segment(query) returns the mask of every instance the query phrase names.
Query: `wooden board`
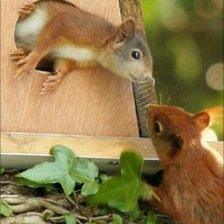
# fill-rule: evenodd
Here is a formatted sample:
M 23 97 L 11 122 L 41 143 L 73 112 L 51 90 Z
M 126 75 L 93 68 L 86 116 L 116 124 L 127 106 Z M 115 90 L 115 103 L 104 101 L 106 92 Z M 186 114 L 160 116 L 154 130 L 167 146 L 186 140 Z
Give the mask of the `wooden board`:
M 57 91 L 47 95 L 42 96 L 38 95 L 41 84 L 46 76 L 36 73 L 25 77 L 19 81 L 13 79 L 15 69 L 9 58 L 9 53 L 15 49 L 14 36 L 14 29 L 17 18 L 17 12 L 20 4 L 27 2 L 29 0 L 1 0 L 1 7 L 1 74 L 1 130 L 9 132 L 51 133 L 70 134 L 93 136 L 115 136 L 138 137 L 138 128 L 132 87 L 131 83 L 108 72 L 102 69 L 80 71 L 76 71 L 67 76 Z M 118 0 L 69 0 L 74 3 L 85 9 L 97 14 L 103 16 L 115 24 L 119 24 L 121 20 Z
M 64 145 L 71 148 L 77 156 L 89 158 L 104 158 L 115 159 L 119 158 L 120 154 L 123 150 L 129 149 L 134 150 L 138 152 L 146 159 L 159 159 L 152 144 L 150 138 L 118 138 L 104 137 L 100 138 L 75 136 L 53 135 L 28 134 L 2 133 L 1 138 L 1 153 L 13 153 L 26 155 L 30 154 L 38 156 L 39 155 L 48 155 L 51 147 L 55 145 Z M 215 149 L 223 156 L 224 146 L 224 142 L 209 142 L 209 145 Z

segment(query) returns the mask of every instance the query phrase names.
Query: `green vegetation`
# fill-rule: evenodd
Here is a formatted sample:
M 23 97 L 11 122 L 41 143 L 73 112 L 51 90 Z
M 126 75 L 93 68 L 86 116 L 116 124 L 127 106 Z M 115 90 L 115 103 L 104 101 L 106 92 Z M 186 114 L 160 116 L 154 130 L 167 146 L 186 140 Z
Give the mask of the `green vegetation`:
M 123 212 L 130 212 L 136 209 L 139 198 L 147 199 L 151 197 L 152 192 L 151 188 L 141 180 L 143 162 L 143 158 L 139 155 L 133 152 L 129 151 L 122 153 L 120 160 L 121 160 L 121 176 L 109 178 L 100 184 L 97 182 L 98 172 L 97 166 L 90 160 L 77 158 L 72 151 L 67 147 L 58 145 L 52 148 L 50 152 L 55 158 L 55 162 L 46 162 L 27 170 L 17 175 L 17 177 L 25 179 L 23 183 L 29 186 L 37 187 L 38 185 L 42 187 L 57 183 L 61 184 L 64 192 L 68 196 L 75 192 L 74 191 L 76 183 L 82 184 L 81 193 L 83 196 L 92 195 L 88 201 L 92 204 L 107 205 L 110 207 L 115 208 Z
M 123 212 L 130 212 L 136 209 L 138 205 L 138 199 L 140 198 L 147 199 L 151 197 L 152 192 L 151 188 L 141 180 L 141 176 L 143 163 L 143 158 L 139 155 L 132 152 L 124 152 L 121 156 L 120 160 L 121 162 L 121 176 L 111 178 L 102 183 L 97 193 L 89 198 L 89 202 L 96 204 L 103 205 L 107 205 L 110 207 L 115 208 Z
M 83 195 L 87 195 L 98 192 L 98 185 L 95 180 L 98 175 L 98 169 L 92 161 L 88 160 L 82 159 L 75 157 L 74 153 L 68 148 L 63 146 L 58 145 L 54 147 L 50 150 L 50 154 L 54 155 L 55 161 L 53 162 L 46 162 L 36 166 L 17 175 L 19 177 L 24 179 L 29 182 L 29 183 L 23 182 L 32 187 L 31 183 L 34 185 L 47 185 L 51 184 L 60 183 L 63 189 L 64 193 L 68 196 L 73 193 L 76 183 L 83 184 L 81 191 Z
M 154 75 L 156 82 L 156 88 L 159 102 L 163 104 L 170 104 L 179 106 L 190 112 L 195 112 L 213 106 L 222 105 L 224 94 L 223 88 L 224 84 L 223 63 L 223 0 L 218 0 L 214 1 L 210 0 L 142 0 L 143 15 L 144 19 L 147 36 L 154 60 Z M 220 140 L 223 139 L 223 123 L 221 122 L 215 126 Z
M 126 151 L 121 154 L 120 159 L 121 170 L 119 176 L 108 176 L 99 172 L 98 168 L 93 161 L 76 157 L 71 149 L 61 145 L 57 145 L 50 150 L 50 154 L 54 157 L 54 162 L 44 162 L 20 173 L 16 172 L 14 175 L 8 174 L 7 171 L 1 176 L 2 192 L 0 204 L 0 214 L 8 218 L 16 223 L 54 223 L 56 219 L 59 223 L 74 224 L 78 223 L 93 224 L 125 224 L 129 223 L 138 224 L 156 224 L 160 219 L 158 215 L 154 213 L 147 202 L 151 197 L 156 197 L 151 187 L 142 180 L 143 157 L 136 153 L 131 151 Z M 9 195 L 9 188 L 13 191 Z M 0 221 L 7 221 L 0 217 Z M 166 223 L 160 221 L 157 223 Z
M 10 217 L 12 214 L 12 212 L 8 204 L 1 199 L 0 200 L 0 214 L 6 217 Z

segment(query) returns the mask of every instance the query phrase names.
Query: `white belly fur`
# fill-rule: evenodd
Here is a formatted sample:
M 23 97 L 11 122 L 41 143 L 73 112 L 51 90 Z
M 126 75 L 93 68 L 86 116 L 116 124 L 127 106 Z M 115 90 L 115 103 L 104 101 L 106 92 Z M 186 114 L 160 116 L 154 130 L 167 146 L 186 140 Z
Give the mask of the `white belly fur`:
M 32 14 L 25 19 L 17 23 L 15 31 L 16 40 L 18 45 L 25 45 L 32 49 L 37 37 L 48 21 L 48 17 L 47 10 L 44 6 L 44 5 L 36 8 L 32 13 Z M 67 43 L 67 44 L 58 47 L 49 53 L 50 56 L 56 57 L 60 57 L 74 60 L 82 62 L 86 61 L 90 61 L 93 57 L 93 52 L 90 50 L 86 48 L 75 46 L 77 45 Z
M 51 56 L 56 57 L 60 57 L 69 59 L 73 59 L 73 60 L 82 62 L 87 61 L 89 61 L 93 59 L 93 53 L 90 49 L 76 46 L 77 45 L 71 44 L 67 44 L 60 46 L 56 48 L 51 52 L 50 53 Z
M 31 46 L 33 45 L 36 40 L 36 38 L 46 24 L 48 20 L 48 15 L 46 10 L 48 10 L 46 8 L 39 6 L 41 7 L 38 7 L 25 19 L 17 23 L 16 27 L 15 32 L 16 39 L 18 43 L 25 44 Z

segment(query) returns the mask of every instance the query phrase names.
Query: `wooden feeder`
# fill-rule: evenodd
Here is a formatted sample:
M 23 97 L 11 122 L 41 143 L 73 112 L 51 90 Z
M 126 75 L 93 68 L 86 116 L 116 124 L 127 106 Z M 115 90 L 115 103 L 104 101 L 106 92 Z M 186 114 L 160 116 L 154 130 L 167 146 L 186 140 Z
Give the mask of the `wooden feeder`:
M 148 138 L 142 138 L 147 136 L 147 129 L 145 105 L 149 103 L 155 103 L 156 101 L 154 90 L 154 86 L 150 84 L 132 84 L 128 81 L 112 74 L 101 68 L 94 70 L 78 70 L 71 73 L 67 76 L 57 90 L 53 92 L 42 96 L 38 94 L 40 89 L 41 84 L 46 77 L 46 75 L 36 71 L 35 74 L 25 76 L 22 80 L 18 81 L 13 78 L 15 72 L 15 68 L 9 57 L 11 51 L 15 50 L 16 46 L 14 38 L 14 31 L 18 16 L 17 12 L 21 4 L 28 2 L 28 0 L 1 0 L 1 28 L 2 33 L 1 42 L 2 46 L 1 53 L 1 147 L 3 158 L 2 162 L 7 165 L 24 166 L 29 166 L 38 161 L 44 159 L 40 156 L 48 155 L 48 151 L 53 145 L 60 144 L 68 146 L 79 156 L 93 158 L 102 158 L 115 159 L 119 157 L 121 151 L 125 149 L 133 149 L 138 151 L 147 159 L 156 159 L 157 157 Z M 104 17 L 115 24 L 120 24 L 122 20 L 132 17 L 137 22 L 139 26 L 142 26 L 141 8 L 139 0 L 70 0 L 68 1 L 86 10 Z M 19 158 L 24 155 L 30 156 L 31 160 Z

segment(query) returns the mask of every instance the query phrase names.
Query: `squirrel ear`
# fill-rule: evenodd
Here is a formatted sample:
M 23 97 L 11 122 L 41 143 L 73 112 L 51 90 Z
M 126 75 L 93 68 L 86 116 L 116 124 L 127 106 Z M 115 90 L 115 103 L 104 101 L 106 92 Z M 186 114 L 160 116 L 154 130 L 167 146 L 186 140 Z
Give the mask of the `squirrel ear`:
M 222 106 L 219 106 L 215 107 L 209 108 L 205 110 L 195 114 L 193 117 L 194 124 L 202 130 L 207 127 L 211 126 L 212 125 L 216 122 L 221 122 L 219 121 L 223 119 L 223 115 L 224 109 Z
M 129 20 L 124 21 L 120 26 L 118 29 L 118 32 L 116 36 L 116 42 L 119 43 L 124 41 L 124 40 L 132 37 L 135 31 L 135 22 L 131 19 L 127 19 Z
M 145 34 L 143 29 L 141 28 L 136 28 L 135 33 L 136 31 L 137 36 L 138 35 L 143 39 L 145 39 Z
M 205 129 L 205 128 L 209 127 L 210 123 L 210 116 L 206 111 L 202 111 L 202 112 L 197 113 L 192 116 L 193 122 L 196 127 L 197 127 L 201 130 Z

